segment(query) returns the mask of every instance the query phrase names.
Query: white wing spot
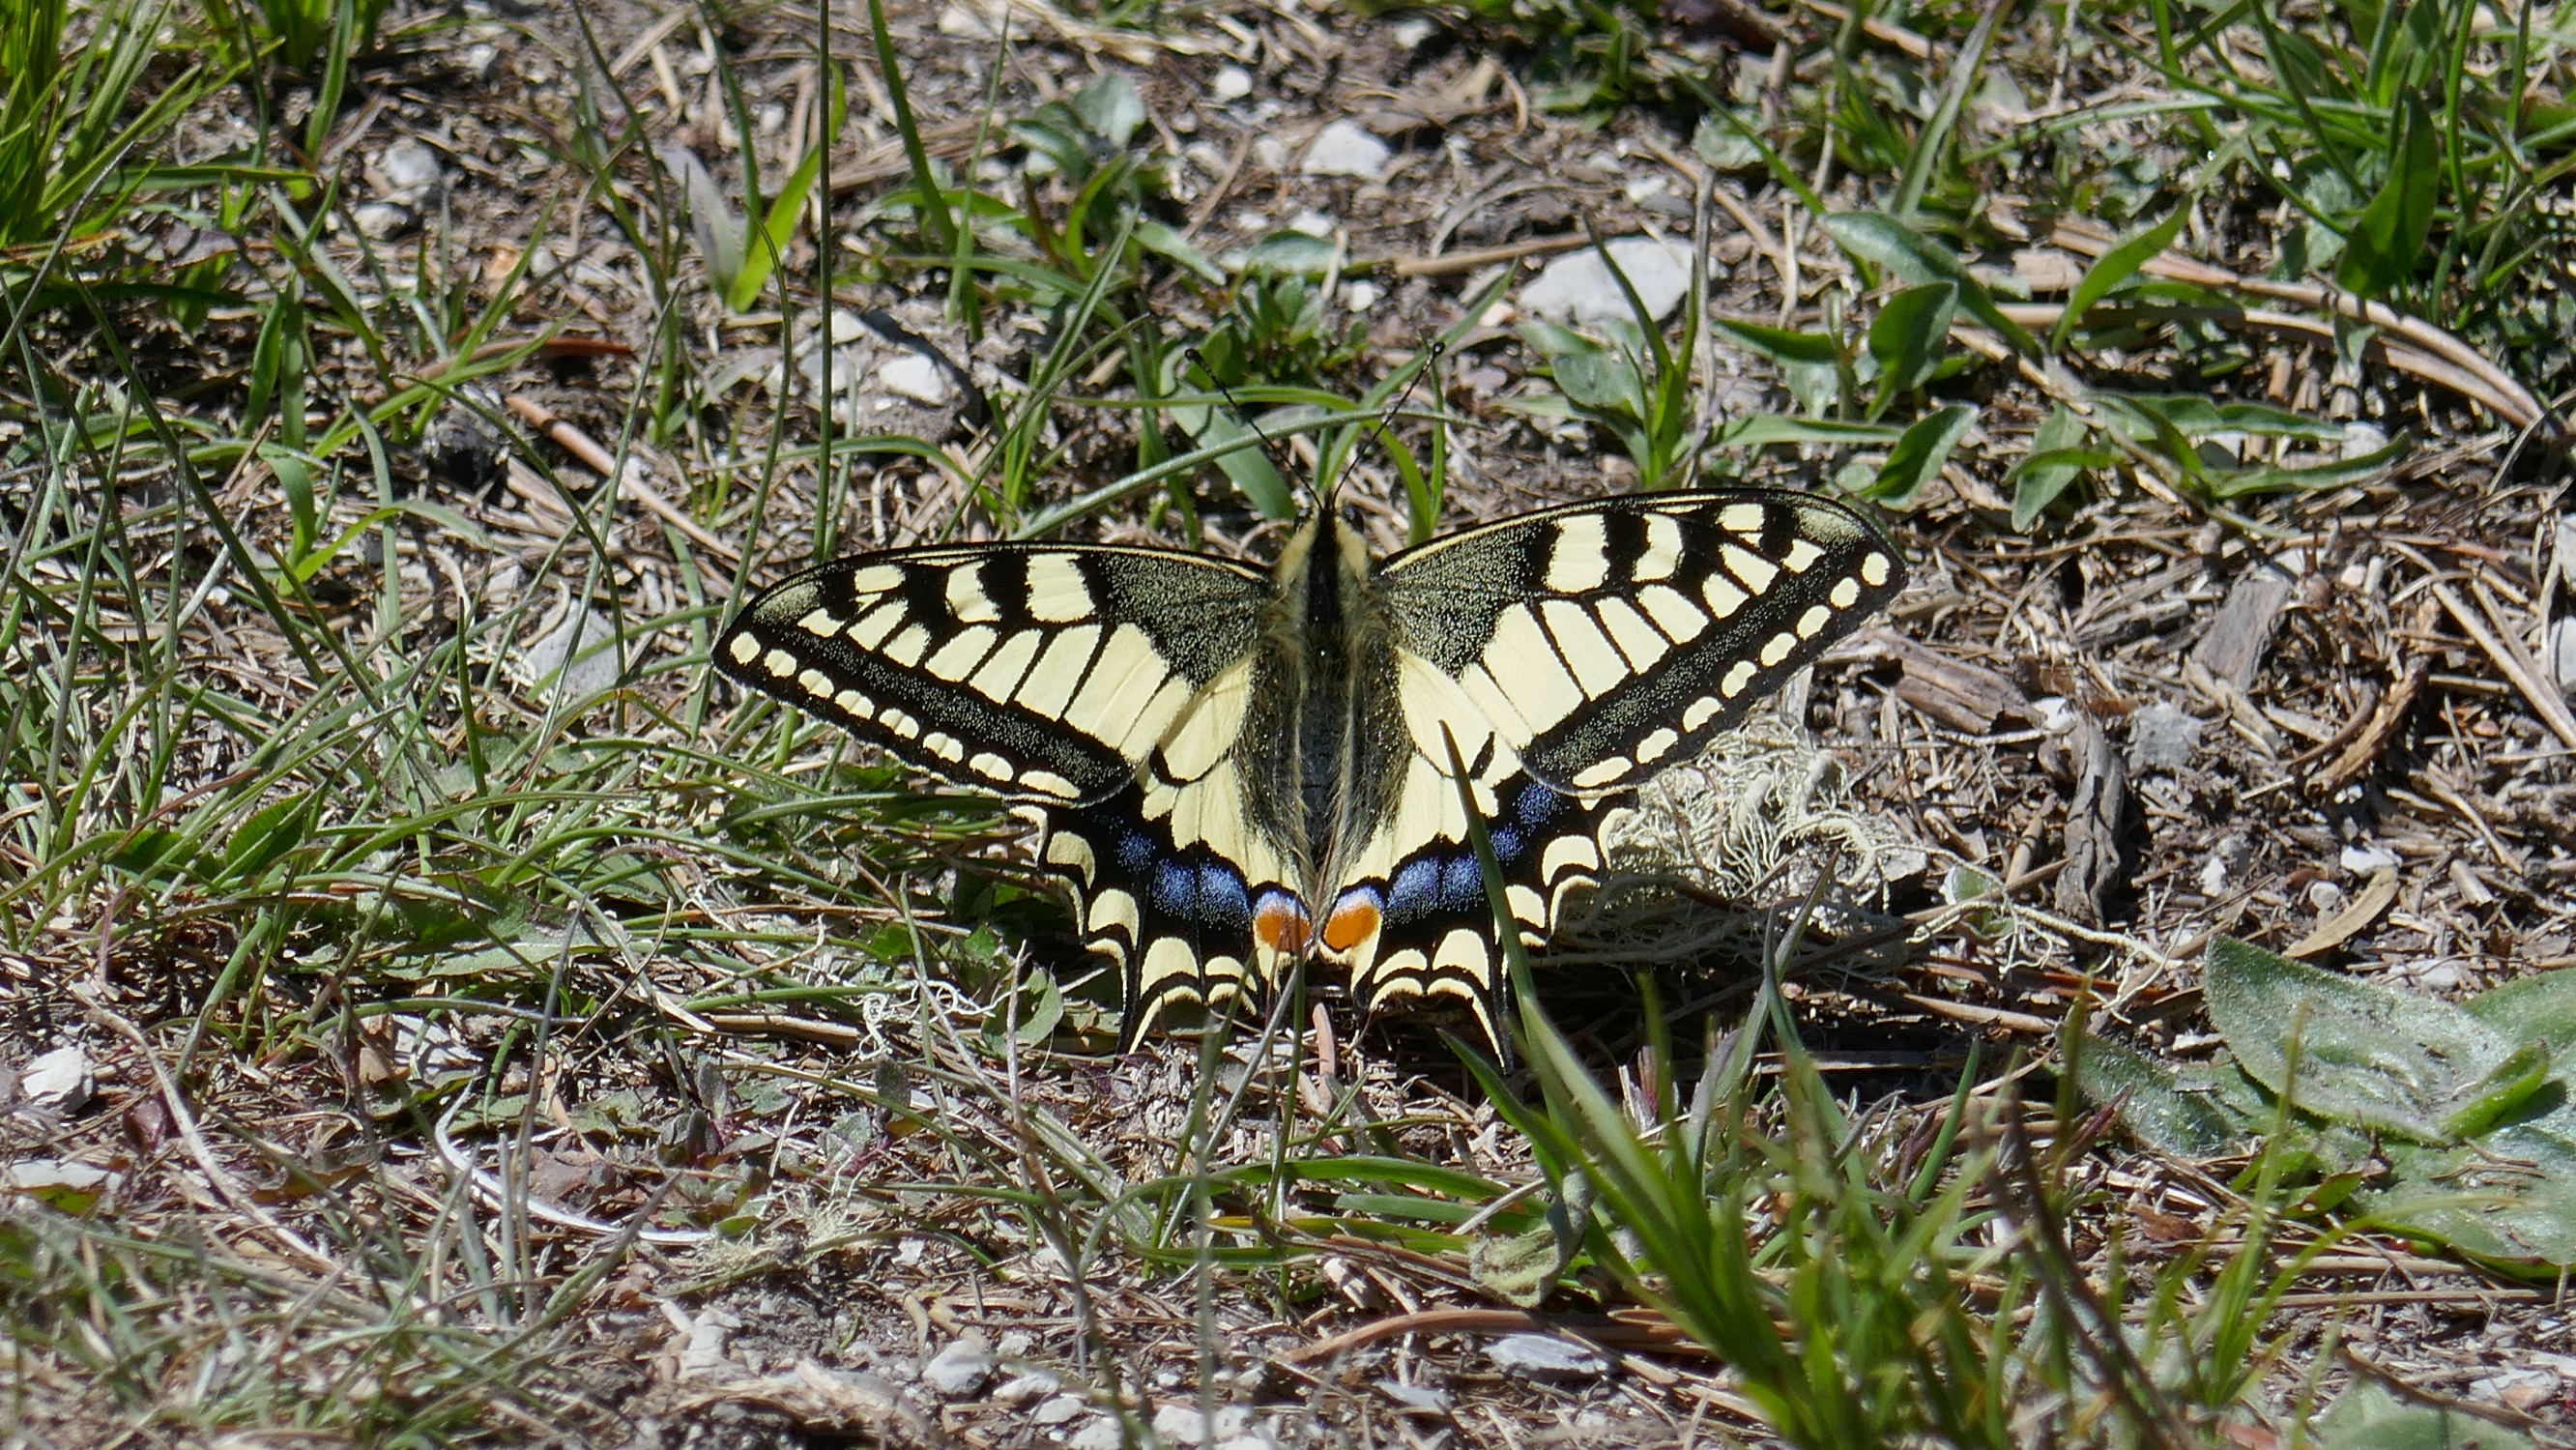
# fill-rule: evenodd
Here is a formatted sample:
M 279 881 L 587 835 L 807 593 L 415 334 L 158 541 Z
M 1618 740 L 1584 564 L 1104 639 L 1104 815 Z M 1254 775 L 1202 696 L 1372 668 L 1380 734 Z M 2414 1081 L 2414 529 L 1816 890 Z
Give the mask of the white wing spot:
M 1714 697 L 1701 697 L 1693 702 L 1685 711 L 1682 717 L 1682 728 L 1685 733 L 1696 733 L 1722 710 L 1722 703 Z
M 1138 981 L 1139 995 L 1148 994 L 1160 984 L 1174 978 L 1196 980 L 1199 975 L 1199 960 L 1189 944 L 1179 937 L 1166 935 L 1157 938 L 1147 946 Z
M 1637 601 L 1656 625 L 1678 643 L 1688 643 L 1704 631 L 1710 622 L 1709 616 L 1679 591 L 1664 585 L 1654 585 L 1638 592 Z
M 1891 575 L 1891 562 L 1884 553 L 1873 551 L 1864 556 L 1860 565 L 1860 575 L 1864 582 L 1872 588 L 1880 587 L 1887 583 Z
M 800 669 L 800 662 L 797 657 L 785 650 L 772 648 L 763 658 L 763 666 L 773 677 L 784 680 L 795 677 Z
M 903 620 L 907 611 L 902 599 L 893 599 L 878 605 L 849 626 L 846 637 L 863 649 L 876 649 Z
M 761 648 L 759 641 L 747 632 L 736 634 L 729 644 L 729 652 L 737 665 L 747 667 L 760 656 Z
M 1634 752 L 1635 759 L 1641 765 L 1650 764 L 1666 755 L 1679 740 L 1677 733 L 1668 727 L 1659 727 L 1638 742 Z
M 1646 548 L 1632 569 L 1630 578 L 1639 583 L 1668 578 L 1676 571 L 1685 547 L 1684 535 L 1680 521 L 1668 515 L 1652 513 L 1646 520 Z
M 970 675 L 990 651 L 998 633 L 989 626 L 976 624 L 956 634 L 931 655 L 924 667 L 932 674 L 944 680 L 959 681 Z
M 1625 756 L 1614 756 L 1603 759 L 1575 775 L 1571 783 L 1578 788 L 1587 790 L 1603 788 L 1625 777 L 1633 767 L 1633 762 Z
M 1107 639 L 1093 667 L 1062 716 L 1066 724 L 1106 743 L 1126 740 L 1171 673 L 1146 633 L 1132 622 L 1121 622 Z
M 1748 549 L 1730 544 L 1724 549 L 1723 554 L 1727 568 L 1754 594 L 1761 594 L 1768 589 L 1778 573 L 1778 567 Z
M 881 651 L 886 657 L 907 668 L 917 666 L 927 649 L 931 637 L 929 631 L 919 623 L 908 624 Z
M 1718 520 L 1721 527 L 1740 535 L 1758 538 L 1765 527 L 1766 513 L 1764 506 L 1758 503 L 1735 503 L 1727 506 L 1720 511 Z
M 1597 846 L 1588 835 L 1571 834 L 1558 837 L 1548 842 L 1542 854 L 1541 879 L 1552 882 L 1566 872 L 1594 872 L 1600 868 L 1601 860 Z
M 1774 667 L 1783 662 L 1796 647 L 1797 637 L 1792 632 L 1784 630 L 1774 635 L 1762 648 L 1759 657 L 1764 667 Z
M 1068 800 L 1079 798 L 1080 793 L 1071 781 L 1054 772 L 1039 770 L 1030 770 L 1022 774 L 1020 784 L 1026 789 Z
M 1861 587 L 1857 580 L 1847 576 L 1836 583 L 1830 592 L 1829 600 L 1837 610 L 1849 610 L 1857 603 Z
M 1550 728 L 1586 701 L 1586 695 L 1579 683 L 1568 673 L 1534 614 L 1524 605 L 1514 605 L 1501 615 L 1483 654 L 1484 664 L 1522 720 L 1536 731 Z
M 797 627 L 807 633 L 820 637 L 828 637 L 839 632 L 845 623 L 828 609 L 817 607 L 797 621 Z
M 1037 630 L 1022 630 L 1011 634 L 975 673 L 968 683 L 978 692 L 997 702 L 1006 701 L 1025 675 L 1045 637 Z
M 1802 574 L 1825 556 L 1824 550 L 1809 540 L 1799 539 L 1794 541 L 1781 562 L 1790 572 Z
M 1626 658 L 1631 669 L 1642 674 L 1664 657 L 1671 647 L 1666 638 L 1625 599 L 1613 596 L 1599 601 L 1595 606 L 1595 615 Z
M 961 742 L 943 732 L 934 731 L 924 737 L 921 742 L 922 748 L 951 763 L 962 762 L 966 753 Z
M 1470 928 L 1459 927 L 1445 935 L 1436 949 L 1432 964 L 1435 969 L 1448 968 L 1481 973 L 1490 963 L 1489 949 L 1482 934 Z
M 1050 719 L 1060 718 L 1087 676 L 1087 668 L 1102 632 L 1097 625 L 1084 625 L 1062 631 L 1049 640 L 1036 663 L 1018 690 L 1014 703 L 1034 713 Z
M 1739 660 L 1721 682 L 1721 692 L 1730 699 L 1742 693 L 1760 673 L 1750 661 Z
M 1472 665 L 1456 678 L 1459 686 L 1473 704 L 1483 713 L 1506 743 L 1516 750 L 1528 743 L 1536 733 L 1521 715 L 1483 664 Z M 1461 742 L 1462 751 L 1467 747 Z
M 819 669 L 809 667 L 801 671 L 796 682 L 812 697 L 819 699 L 829 698 L 834 694 L 835 683 L 829 676 Z
M 1703 593 L 1712 612 L 1719 618 L 1730 618 L 1746 601 L 1748 596 L 1722 573 L 1712 572 L 1703 583 Z
M 921 733 L 921 727 L 918 720 L 898 707 L 889 705 L 885 708 L 879 717 L 880 723 L 899 738 L 907 740 L 918 739 Z
M 1824 604 L 1816 604 L 1802 614 L 1795 627 L 1799 637 L 1810 639 L 1815 637 L 1825 628 L 1832 618 L 1833 610 Z
M 1073 868 L 1087 887 L 1091 881 L 1097 868 L 1096 855 L 1088 840 L 1079 835 L 1068 832 L 1054 832 L 1047 837 L 1043 858 L 1049 865 Z M 1041 776 L 1047 776 L 1046 772 L 1031 772 L 1023 783 L 1036 786 Z M 1070 786 L 1066 783 L 1070 795 Z
M 1003 782 L 1011 782 L 1017 771 L 1007 759 L 995 753 L 987 751 L 974 754 L 968 761 L 969 768 L 986 777 Z
M 857 690 L 844 688 L 833 697 L 834 704 L 852 716 L 871 719 L 874 713 L 874 702 Z
M 1560 521 L 1555 530 L 1544 581 L 1547 588 L 1560 593 L 1580 593 L 1599 588 L 1607 582 L 1609 563 L 1606 529 L 1603 520 L 1597 515 L 1579 514 Z
M 1089 590 L 1073 555 L 1042 553 L 1028 556 L 1026 607 L 1032 617 L 1043 622 L 1064 623 L 1090 619 L 1096 611 Z
M 879 564 L 855 570 L 849 577 L 849 585 L 853 593 L 859 595 L 881 594 L 899 587 L 907 578 L 907 572 L 901 565 Z
M 1001 618 L 995 603 L 986 591 L 981 580 L 983 561 L 975 560 L 948 570 L 945 586 L 946 600 L 955 619 L 962 623 L 991 623 Z
M 1551 600 L 1542 605 L 1543 616 L 1561 654 L 1587 696 L 1597 699 L 1627 680 L 1629 672 L 1625 659 L 1581 604 L 1568 600 Z
M 1100 892 L 1092 903 L 1086 923 L 1087 930 L 1093 935 L 1103 935 L 1113 930 L 1121 932 L 1131 943 L 1140 929 L 1141 917 L 1135 898 L 1126 891 L 1112 888 Z

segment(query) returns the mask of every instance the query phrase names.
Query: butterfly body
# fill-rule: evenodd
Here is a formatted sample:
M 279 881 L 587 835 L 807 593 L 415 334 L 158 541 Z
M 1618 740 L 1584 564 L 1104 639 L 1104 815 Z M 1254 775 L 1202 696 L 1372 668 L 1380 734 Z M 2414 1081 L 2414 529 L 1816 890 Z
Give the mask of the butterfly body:
M 1269 571 L 1197 554 L 1101 546 L 994 544 L 889 551 L 840 560 L 789 579 L 752 602 L 718 644 L 717 661 L 739 680 L 826 715 L 929 772 L 1010 798 L 1044 827 L 1039 860 L 1073 887 L 1085 939 L 1122 970 L 1131 1043 L 1175 1001 L 1215 1006 L 1279 989 L 1310 958 L 1343 970 L 1365 1010 L 1410 997 L 1454 998 L 1495 1034 L 1501 968 L 1482 867 L 1469 843 L 1468 800 L 1485 823 L 1523 941 L 1543 941 L 1568 892 L 1599 873 L 1601 816 L 1613 798 L 1728 723 L 1902 587 L 1903 567 L 1875 530 L 1844 506 L 1800 494 L 1751 490 L 1645 496 L 1551 509 L 1455 533 L 1377 561 L 1354 526 L 1327 508 L 1303 522 Z

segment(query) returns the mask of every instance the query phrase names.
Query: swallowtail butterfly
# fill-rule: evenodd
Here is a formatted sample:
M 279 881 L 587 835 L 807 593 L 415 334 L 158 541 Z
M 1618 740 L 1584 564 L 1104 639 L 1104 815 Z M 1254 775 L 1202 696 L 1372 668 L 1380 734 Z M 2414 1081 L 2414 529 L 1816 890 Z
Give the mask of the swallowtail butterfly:
M 1376 561 L 1353 524 L 1328 506 L 1304 521 L 1269 570 L 1213 556 L 1130 547 L 1013 543 L 911 548 L 848 557 L 793 576 L 750 602 L 717 645 L 716 660 L 734 679 L 834 720 L 919 770 L 1013 801 L 1041 827 L 1040 861 L 1069 884 L 1085 939 L 1122 972 L 1130 1046 L 1173 1004 L 1268 998 L 1310 957 L 1343 969 L 1363 1013 L 1403 998 L 1458 998 L 1494 1038 L 1504 977 L 1483 875 L 1465 823 L 1465 793 L 1483 816 L 1524 942 L 1543 941 L 1571 887 L 1596 879 L 1605 807 L 1657 767 L 1680 761 L 1896 594 L 1906 575 L 1898 555 L 1870 524 L 1843 505 L 1793 491 L 1674 492 L 1558 507 L 1467 529 Z

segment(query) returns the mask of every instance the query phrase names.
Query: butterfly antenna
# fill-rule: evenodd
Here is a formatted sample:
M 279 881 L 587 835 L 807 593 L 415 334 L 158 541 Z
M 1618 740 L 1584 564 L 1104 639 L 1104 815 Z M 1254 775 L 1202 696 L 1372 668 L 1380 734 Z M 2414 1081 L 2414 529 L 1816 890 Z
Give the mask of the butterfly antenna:
M 1382 446 L 1396 419 L 1407 405 L 1425 377 L 1446 351 L 1446 343 L 1436 338 L 1425 346 L 1414 369 L 1404 388 L 1381 413 L 1375 426 L 1363 441 L 1362 448 L 1372 445 Z M 1357 467 L 1363 455 L 1356 449 L 1341 472 L 1345 474 Z

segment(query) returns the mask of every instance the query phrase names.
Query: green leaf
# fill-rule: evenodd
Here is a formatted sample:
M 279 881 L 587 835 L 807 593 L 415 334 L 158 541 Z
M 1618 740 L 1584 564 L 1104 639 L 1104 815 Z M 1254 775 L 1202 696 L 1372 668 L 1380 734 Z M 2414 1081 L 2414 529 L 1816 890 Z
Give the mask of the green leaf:
M 2224 936 L 2210 946 L 2204 962 L 2204 991 L 2210 1017 L 2249 1076 L 2307 1113 L 2431 1145 L 2457 1143 L 2461 1124 L 2494 1124 L 2534 1095 L 2543 1080 L 2504 1035 L 2450 1003 L 2396 992 L 2298 963 Z
M 1713 324 L 1716 329 L 1750 351 L 1782 366 L 1805 365 L 1835 366 L 1840 360 L 1836 341 L 1825 333 L 1800 331 L 1728 319 L 1715 319 Z
M 1959 305 L 2025 355 L 2036 356 L 2042 351 L 2036 340 L 2004 314 L 1988 292 L 1949 249 L 1889 216 L 1871 211 L 1829 214 L 1819 224 L 1838 245 L 1859 260 L 1879 266 L 1900 280 L 1915 285 L 1947 280 L 1958 287 Z
M 2533 1442 L 2517 1432 L 2462 1412 L 2422 1404 L 2401 1403 L 2377 1382 L 2356 1379 L 2337 1399 L 2317 1425 L 2313 1443 L 2320 1450 L 2529 1450 Z
M 1924 416 L 1905 430 L 1863 495 L 1894 509 L 1909 508 L 1921 489 L 1939 472 L 1978 413 L 1976 406 L 1953 403 Z
M 2210 1088 L 2207 1068 L 2172 1069 L 2139 1052 L 2099 1038 L 2085 1038 L 2076 1057 L 2075 1083 L 2090 1101 L 2114 1106 L 2122 1125 L 2149 1148 L 2178 1157 L 2195 1160 L 2216 1158 L 2235 1152 L 2261 1124 L 2246 1121 Z
M 2266 466 L 2212 473 L 2206 486 L 2210 497 L 2222 500 L 2256 493 L 2314 491 L 2334 488 L 2369 481 L 2412 448 L 2409 440 L 2402 436 L 2379 449 L 2347 459 L 2303 467 Z
M 2179 233 L 2188 216 L 2188 205 L 2178 206 L 2164 222 L 2138 232 L 2109 249 L 2090 266 L 2074 290 L 2049 340 L 2051 352 L 2062 350 L 2068 334 L 2100 300 L 2134 275 L 2142 265 L 2164 251 Z
M 258 810 L 234 832 L 216 876 L 217 881 L 245 882 L 307 840 L 314 820 L 315 796 L 308 793 L 276 801 Z
M 1331 270 L 1340 255 L 1335 241 L 1292 230 L 1282 230 L 1262 239 L 1244 252 L 1236 262 L 1236 269 L 1245 272 L 1264 272 L 1320 278 Z
M 2355 226 L 2346 233 L 2346 247 L 2336 269 L 2337 285 L 2368 298 L 2381 297 L 2413 275 L 2428 239 L 2438 200 L 2440 159 L 2436 126 L 2418 96 L 2410 91 L 2399 98 L 2397 125 L 2391 138 L 2387 178 Z
M 819 143 L 809 147 L 770 204 L 759 226 L 748 230 L 746 248 L 738 271 L 725 291 L 727 306 L 736 313 L 749 311 L 784 255 L 812 195 L 824 160 L 837 138 L 846 114 L 846 96 L 839 69 L 832 69 L 830 75 L 828 114 Z
M 2071 483 L 2091 469 L 2115 467 L 2119 460 L 2115 453 L 2082 447 L 2091 434 L 2090 426 L 2071 410 L 2060 405 L 2034 432 L 2031 451 L 2015 468 L 2013 528 L 2026 532 Z
M 2544 1042 L 2561 1058 L 2576 1057 L 2576 970 L 2559 970 L 2520 978 L 2488 991 L 2462 1004 L 2463 1010 L 2519 1043 Z
M 1071 106 L 1090 131 L 1105 141 L 1112 150 L 1124 150 L 1147 118 L 1147 108 L 1133 83 L 1123 74 L 1112 70 L 1077 91 Z
M 1959 294 L 1957 283 L 1945 280 L 1906 289 L 1888 300 L 1869 329 L 1867 344 L 1881 371 L 1879 393 L 1870 411 L 1873 419 L 1883 413 L 1895 398 L 1922 385 L 1941 360 Z
M 1889 425 L 1870 423 L 1851 423 L 1790 417 L 1776 414 L 1759 414 L 1740 419 L 1728 425 L 1713 442 L 1713 446 L 1758 448 L 1782 444 L 1821 444 L 1831 446 L 1868 446 L 1895 443 L 1904 431 Z

